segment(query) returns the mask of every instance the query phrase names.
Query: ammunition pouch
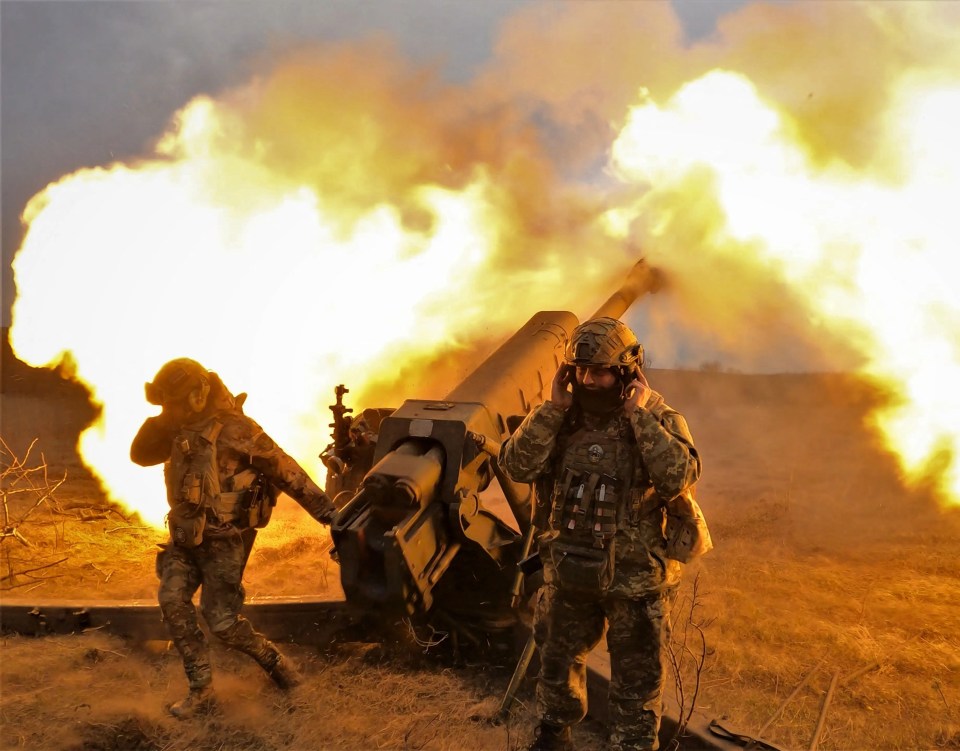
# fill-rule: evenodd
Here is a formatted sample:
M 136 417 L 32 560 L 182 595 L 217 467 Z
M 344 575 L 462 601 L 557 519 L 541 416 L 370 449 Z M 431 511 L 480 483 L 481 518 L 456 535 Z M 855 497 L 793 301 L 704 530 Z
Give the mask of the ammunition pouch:
M 272 487 L 262 475 L 247 493 L 240 505 L 241 517 L 240 515 L 241 526 L 253 529 L 266 527 L 272 515 L 272 511 L 276 504 L 277 496 Z
M 256 529 L 265 527 L 271 518 L 273 509 L 276 503 L 276 496 L 263 476 L 258 476 L 254 483 L 244 490 L 229 492 L 221 492 L 213 505 L 213 510 L 222 524 L 234 524 L 241 529 Z
M 557 586 L 567 591 L 586 594 L 601 594 L 607 591 L 613 581 L 615 570 L 615 540 L 610 539 L 601 547 L 574 545 L 553 540 L 550 544 L 549 549 L 550 560 L 556 573 Z
M 184 501 L 173 506 L 167 516 L 168 527 L 172 541 L 178 546 L 190 548 L 196 547 L 201 544 L 206 521 L 205 509 L 203 505 Z
M 691 491 L 686 491 L 666 504 L 665 536 L 666 540 L 666 557 L 682 563 L 686 563 L 710 551 L 714 546 L 703 514 Z
M 235 524 L 242 528 L 246 527 L 246 509 L 245 497 L 249 495 L 249 490 L 234 492 L 221 492 L 211 507 L 221 524 Z

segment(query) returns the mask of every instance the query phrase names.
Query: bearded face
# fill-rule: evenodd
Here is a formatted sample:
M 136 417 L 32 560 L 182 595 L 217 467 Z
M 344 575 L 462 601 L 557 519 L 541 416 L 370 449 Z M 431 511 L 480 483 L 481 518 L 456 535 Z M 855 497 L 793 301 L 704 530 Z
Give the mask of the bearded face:
M 591 366 L 577 367 L 576 378 L 573 384 L 573 396 L 576 403 L 587 413 L 602 414 L 611 412 L 622 407 L 625 400 L 625 390 L 619 374 L 614 368 Z

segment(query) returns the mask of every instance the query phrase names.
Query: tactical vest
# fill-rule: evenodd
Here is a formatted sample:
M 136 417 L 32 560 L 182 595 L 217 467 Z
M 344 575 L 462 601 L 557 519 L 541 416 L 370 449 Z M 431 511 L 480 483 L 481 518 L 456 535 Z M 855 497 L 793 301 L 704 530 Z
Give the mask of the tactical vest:
M 631 496 L 635 459 L 635 441 L 629 423 L 624 419 L 614 419 L 602 430 L 580 428 L 562 441 L 551 501 L 550 527 L 558 532 L 558 539 L 569 542 L 589 543 L 599 548 L 612 539 L 616 532 L 618 521 L 622 520 Z
M 623 519 L 631 494 L 635 457 L 635 441 L 628 420 L 617 418 L 600 429 L 582 427 L 565 436 L 561 433 L 553 488 L 551 493 L 549 526 L 557 534 L 549 543 L 547 552 L 558 585 L 567 590 L 589 594 L 602 594 L 612 584 L 615 572 L 615 537 L 618 523 Z
M 645 529 L 660 539 L 650 539 L 642 544 L 655 546 L 668 559 L 685 562 L 713 547 L 702 513 L 693 498 L 692 488 L 667 503 L 658 495 L 640 458 L 635 435 L 628 417 L 618 416 L 600 429 L 562 427 L 560 431 L 551 475 L 554 480 L 552 488 L 537 486 L 541 498 L 549 496 L 550 502 L 539 507 L 549 513 L 548 524 L 551 532 L 542 551 L 551 568 L 548 580 L 569 591 L 592 595 L 604 594 L 612 587 L 618 564 L 617 529 Z M 663 409 L 657 417 L 668 413 Z
M 222 491 L 217 452 L 217 440 L 224 425 L 217 420 L 211 420 L 197 427 L 182 428 L 174 440 L 171 456 L 164 469 L 169 507 L 168 524 L 173 542 L 184 547 L 194 547 L 202 542 L 204 529 L 208 521 L 220 527 L 232 524 L 240 528 L 263 527 L 269 520 L 276 498 L 268 491 L 265 479 L 252 469 L 244 469 L 229 479 L 230 492 Z

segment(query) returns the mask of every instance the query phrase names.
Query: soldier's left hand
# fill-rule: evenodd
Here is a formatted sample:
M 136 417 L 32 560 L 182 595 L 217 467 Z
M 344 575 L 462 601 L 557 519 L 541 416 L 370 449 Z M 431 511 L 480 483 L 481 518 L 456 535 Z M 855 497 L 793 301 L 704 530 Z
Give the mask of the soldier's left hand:
M 652 392 L 644 374 L 638 368 L 634 372 L 634 378 L 627 386 L 624 407 L 625 412 L 629 415 L 633 413 L 640 407 L 645 406 Z

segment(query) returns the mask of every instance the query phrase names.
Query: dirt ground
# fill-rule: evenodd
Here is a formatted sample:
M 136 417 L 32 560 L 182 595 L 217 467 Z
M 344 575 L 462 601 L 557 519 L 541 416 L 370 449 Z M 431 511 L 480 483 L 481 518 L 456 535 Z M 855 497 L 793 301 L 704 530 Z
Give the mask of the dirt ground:
M 650 382 L 687 418 L 705 461 L 698 496 L 710 522 L 716 549 L 686 572 L 684 595 L 688 603 L 697 582 L 695 615 L 685 618 L 702 626 L 708 647 L 696 706 L 700 712 L 753 735 L 766 726 L 764 737 L 784 748 L 809 748 L 831 680 L 837 678 L 818 743 L 821 749 L 960 749 L 960 510 L 944 510 L 926 492 L 902 488 L 894 460 L 875 445 L 862 422 L 880 395 L 840 375 L 759 375 L 653 371 Z M 289 644 L 289 651 L 304 667 L 307 683 L 292 695 L 281 695 L 243 656 L 214 652 L 221 703 L 216 716 L 179 723 L 163 711 L 185 688 L 178 658 L 166 643 L 137 644 L 101 633 L 39 639 L 4 635 L 0 655 L 0 749 L 245 749 L 517 749 L 529 742 L 534 726 L 531 679 L 520 688 L 521 704 L 506 725 L 490 724 L 510 675 L 510 666 L 458 663 L 418 648 L 344 643 L 321 649 Z M 80 389 L 48 372 L 29 369 L 6 356 L 4 363 L 0 434 L 14 456 L 45 461 L 53 481 L 67 474 L 52 503 L 46 503 L 18 527 L 27 541 L 2 538 L 0 595 L 7 598 L 154 598 L 154 550 L 164 536 L 105 504 L 100 488 L 75 455 L 76 436 L 95 413 Z M 258 542 L 245 581 L 249 596 L 338 592 L 338 574 L 325 533 L 288 500 Z M 579 749 L 603 749 L 603 728 L 590 720 L 575 731 Z

